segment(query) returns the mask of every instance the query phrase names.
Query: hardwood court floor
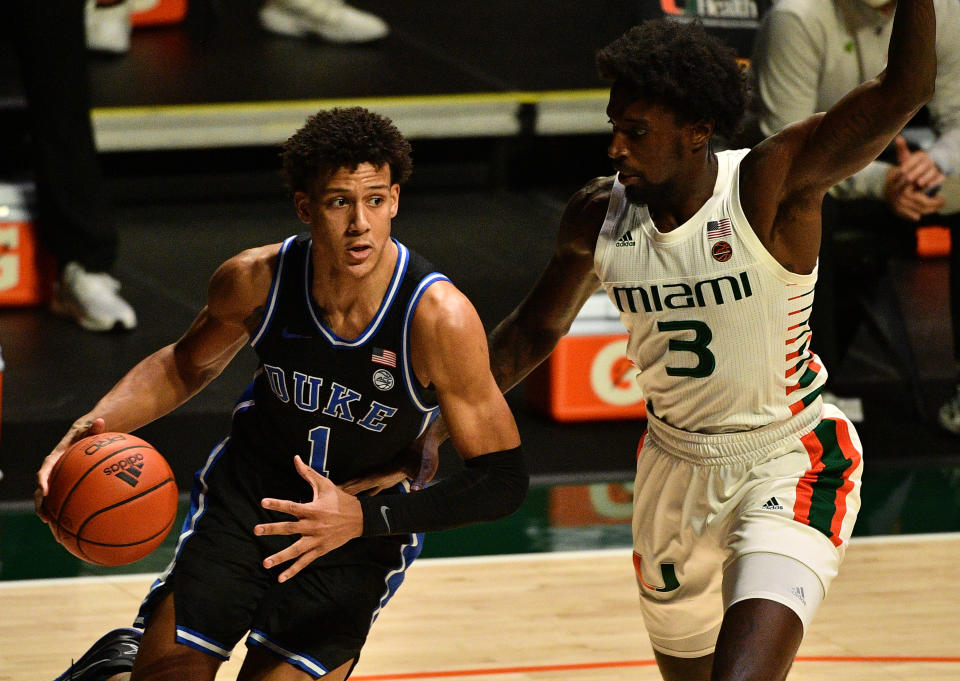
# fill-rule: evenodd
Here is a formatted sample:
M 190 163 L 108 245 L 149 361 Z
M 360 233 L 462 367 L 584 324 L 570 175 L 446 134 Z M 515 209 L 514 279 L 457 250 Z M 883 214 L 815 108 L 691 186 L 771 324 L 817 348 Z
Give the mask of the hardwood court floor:
M 449 678 L 471 681 L 604 681 L 618 679 L 659 680 L 637 605 L 629 550 L 609 550 L 478 558 L 424 559 L 411 568 L 407 581 L 376 623 L 353 679 L 357 681 L 380 681 Z M 805 640 L 789 680 L 793 681 L 955 681 L 960 678 L 960 574 L 960 533 L 855 539 L 840 575 Z M 52 679 L 106 629 L 128 624 L 151 576 L 131 576 L 0 583 L 0 681 L 29 681 Z M 242 660 L 242 645 L 220 672 L 220 679 L 233 678 Z

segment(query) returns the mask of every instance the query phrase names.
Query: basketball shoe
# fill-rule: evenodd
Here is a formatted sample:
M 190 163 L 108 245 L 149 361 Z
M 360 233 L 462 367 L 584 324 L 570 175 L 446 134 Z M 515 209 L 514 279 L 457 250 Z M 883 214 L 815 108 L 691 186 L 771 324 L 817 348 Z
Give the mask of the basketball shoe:
M 87 0 L 85 6 L 86 46 L 91 51 L 113 54 L 123 54 L 129 50 L 132 27 L 131 20 L 132 3 L 126 0 L 108 6 L 98 6 L 95 0 Z
M 267 30 L 282 35 L 293 37 L 317 36 L 327 41 L 340 44 L 369 42 L 385 37 L 389 31 L 387 24 L 377 16 L 351 7 L 341 0 L 266 0 L 259 13 L 261 25 Z
M 115 674 L 132 670 L 143 632 L 130 628 L 122 628 L 110 631 L 98 640 L 62 674 L 53 681 L 101 681 Z
M 50 308 L 56 314 L 72 318 L 83 328 L 90 331 L 131 330 L 137 326 L 136 314 L 128 302 L 117 294 L 121 284 L 110 275 L 102 272 L 87 272 L 78 262 L 70 262 L 64 267 L 60 279 L 56 282 Z
M 955 434 L 960 435 L 960 385 L 958 385 L 954 394 L 949 400 L 940 407 L 938 414 L 938 420 L 941 426 L 946 430 Z

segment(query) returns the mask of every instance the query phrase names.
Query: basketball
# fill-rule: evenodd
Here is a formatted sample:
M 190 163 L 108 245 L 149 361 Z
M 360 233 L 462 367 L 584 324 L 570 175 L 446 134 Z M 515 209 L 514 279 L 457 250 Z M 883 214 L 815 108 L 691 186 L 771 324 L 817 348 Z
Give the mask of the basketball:
M 69 447 L 51 471 L 48 494 L 43 503 L 56 539 L 71 553 L 87 562 L 111 566 L 128 564 L 144 557 L 160 545 L 174 524 L 177 510 L 178 491 L 172 471 L 163 456 L 146 441 L 126 433 L 107 432 L 81 439 Z

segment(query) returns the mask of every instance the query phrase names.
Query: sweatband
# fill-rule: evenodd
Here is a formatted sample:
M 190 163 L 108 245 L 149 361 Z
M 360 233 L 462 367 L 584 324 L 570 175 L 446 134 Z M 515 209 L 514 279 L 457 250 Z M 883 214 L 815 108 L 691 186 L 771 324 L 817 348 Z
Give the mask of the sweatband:
M 462 471 L 423 489 L 409 493 L 366 496 L 359 497 L 363 516 L 363 536 L 379 536 L 443 530 L 481 521 L 493 520 L 507 516 L 517 510 L 524 500 L 529 484 L 529 478 L 521 446 L 513 449 L 487 453 L 466 460 Z

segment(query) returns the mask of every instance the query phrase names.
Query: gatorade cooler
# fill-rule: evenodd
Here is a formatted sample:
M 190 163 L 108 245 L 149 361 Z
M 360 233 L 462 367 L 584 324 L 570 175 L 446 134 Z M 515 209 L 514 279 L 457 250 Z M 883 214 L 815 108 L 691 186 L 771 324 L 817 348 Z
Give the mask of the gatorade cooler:
M 646 418 L 646 413 L 642 393 L 637 383 L 638 369 L 626 356 L 627 336 L 619 319 L 619 313 L 603 292 L 592 295 L 575 320 L 570 331 L 558 344 L 549 358 L 529 376 L 526 382 L 526 400 L 533 408 L 561 422 Z
M 134 10 L 131 15 L 131 25 L 137 27 L 167 25 L 179 23 L 185 18 L 188 8 L 188 0 L 156 0 L 152 3 L 146 0 L 134 4 Z M 138 5 L 143 8 L 138 10 Z
M 0 184 L 0 306 L 31 306 L 46 302 L 49 298 L 56 269 L 53 257 L 40 247 L 36 230 L 32 219 L 33 187 L 28 184 Z

